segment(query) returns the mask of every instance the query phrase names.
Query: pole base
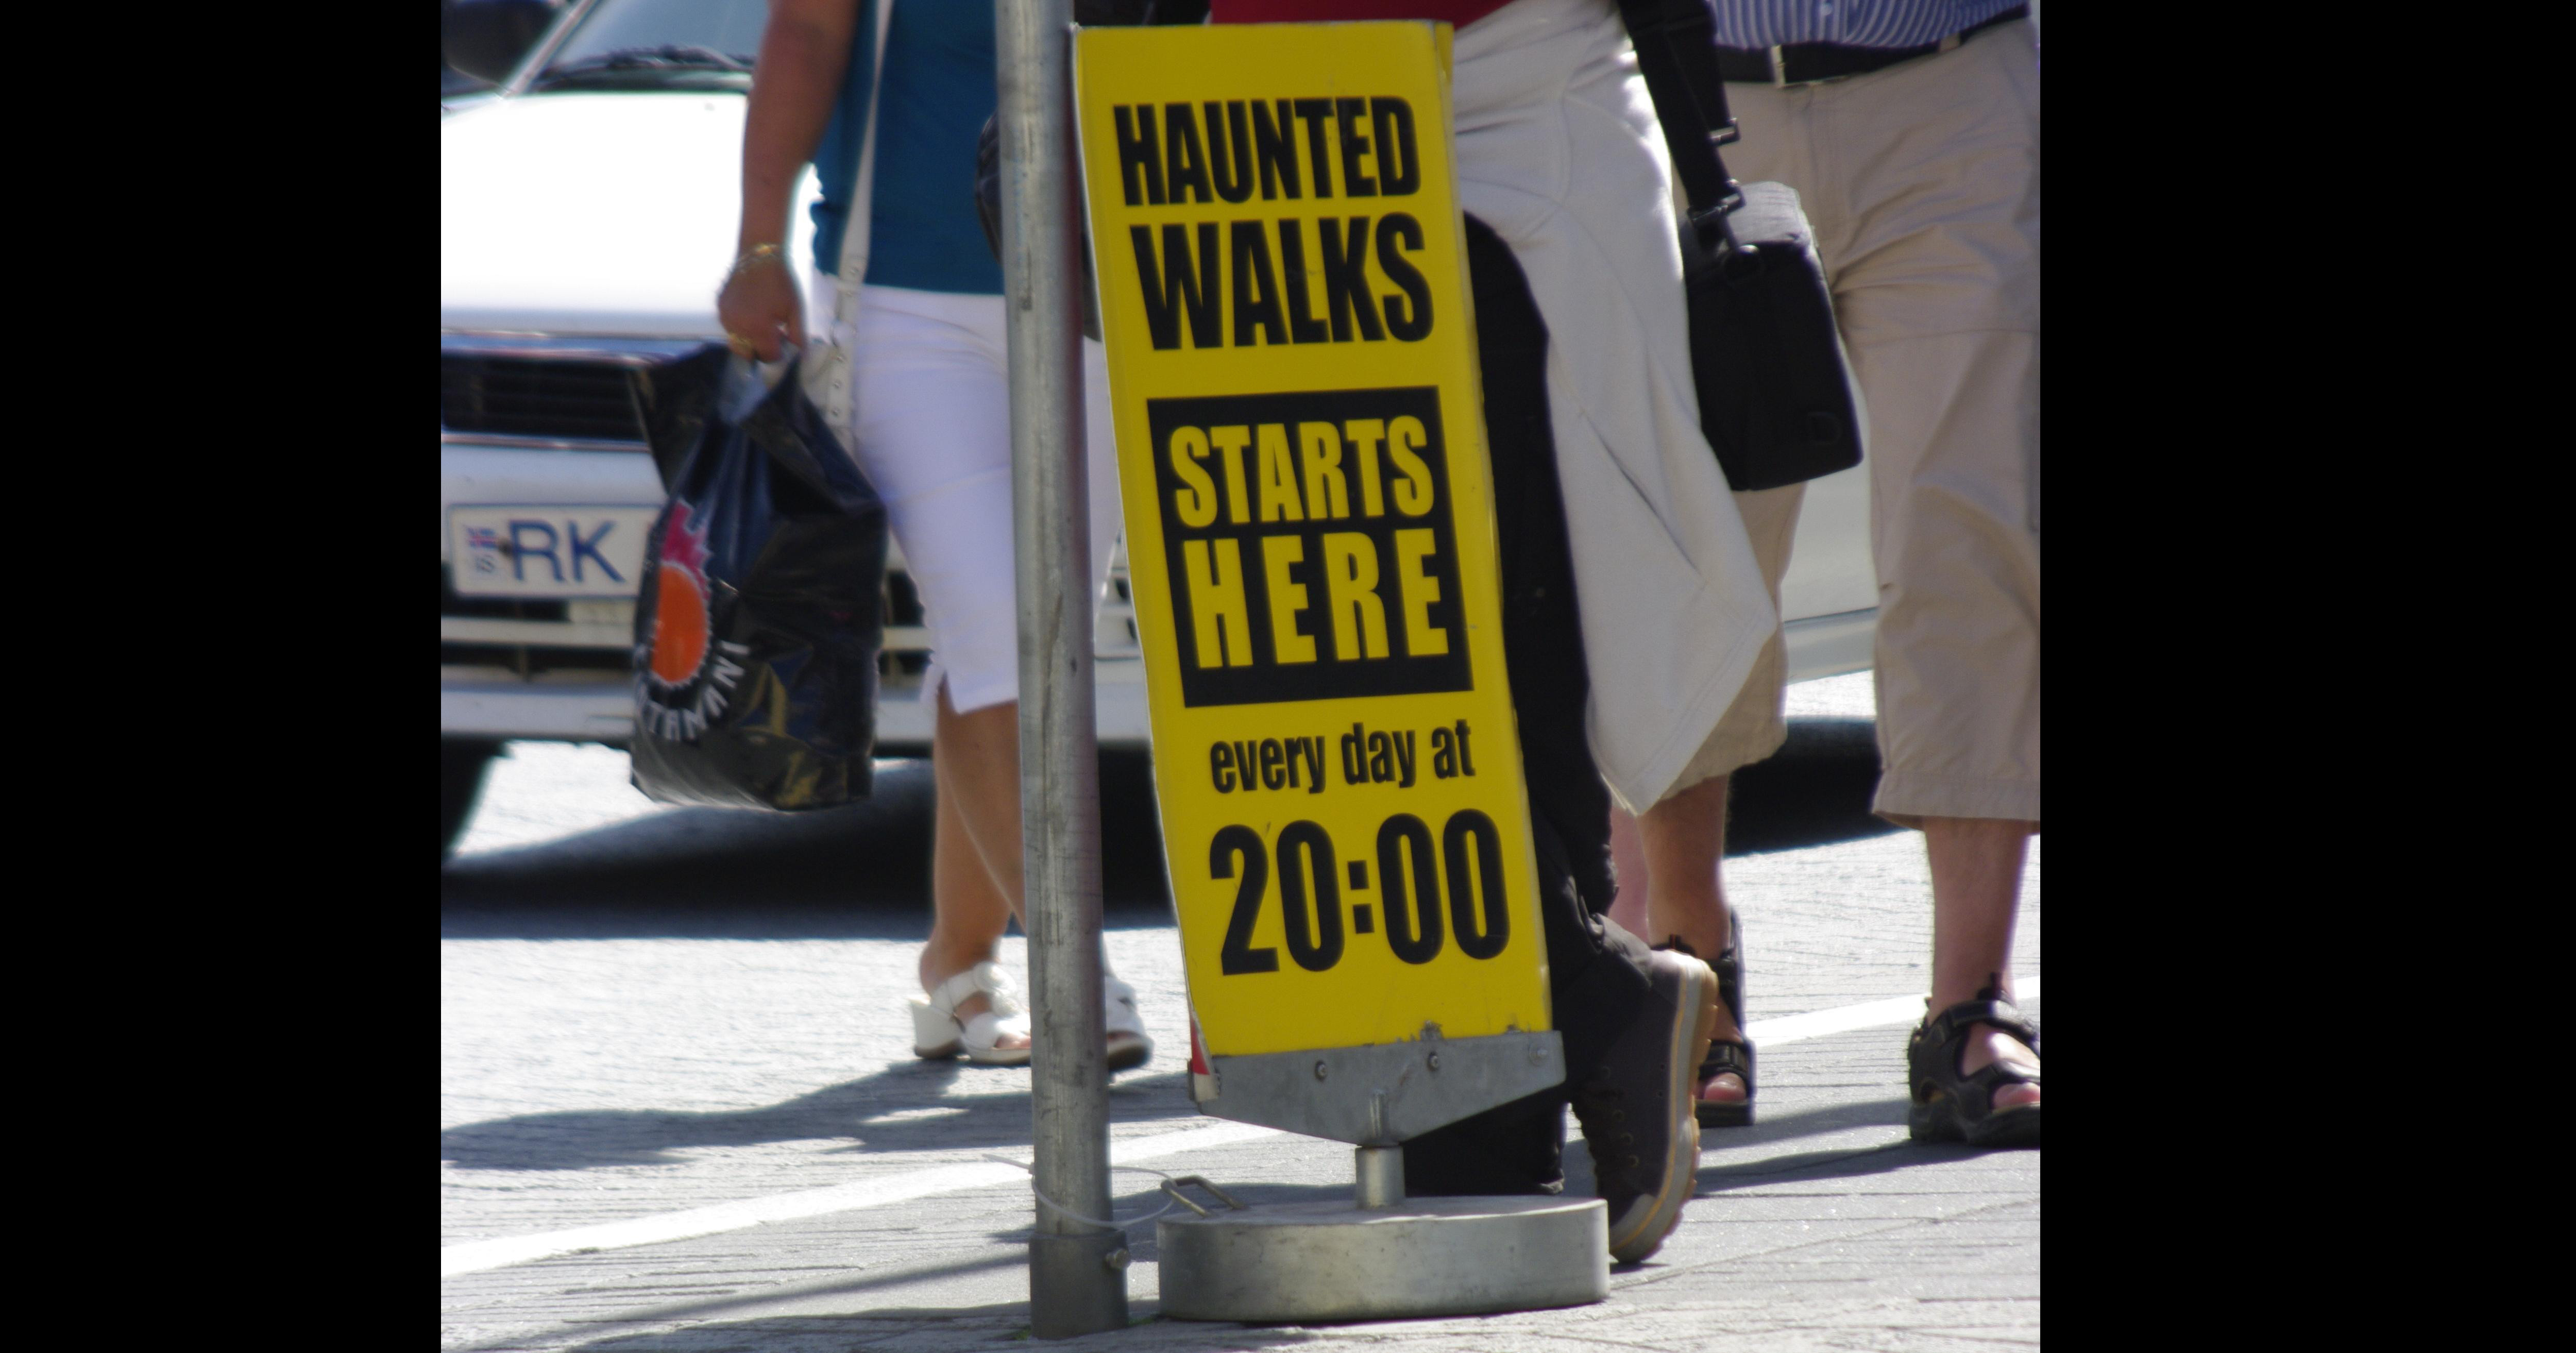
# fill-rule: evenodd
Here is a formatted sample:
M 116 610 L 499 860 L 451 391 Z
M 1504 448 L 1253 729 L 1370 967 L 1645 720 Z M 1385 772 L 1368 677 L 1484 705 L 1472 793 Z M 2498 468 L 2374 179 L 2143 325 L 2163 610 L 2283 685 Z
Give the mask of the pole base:
M 1158 1222 L 1162 1314 L 1179 1319 L 1300 1323 L 1461 1315 L 1551 1308 L 1600 1302 L 1609 1295 L 1605 1205 L 1600 1200 L 1545 1197 L 1411 1198 L 1391 1208 L 1363 1210 L 1344 1202 L 1268 1206 Z
M 1074 1236 L 1038 1235 L 1031 1239 L 1030 1282 L 1033 1338 L 1041 1339 L 1069 1338 L 1128 1327 L 1126 1238 L 1122 1232 L 1112 1231 Z

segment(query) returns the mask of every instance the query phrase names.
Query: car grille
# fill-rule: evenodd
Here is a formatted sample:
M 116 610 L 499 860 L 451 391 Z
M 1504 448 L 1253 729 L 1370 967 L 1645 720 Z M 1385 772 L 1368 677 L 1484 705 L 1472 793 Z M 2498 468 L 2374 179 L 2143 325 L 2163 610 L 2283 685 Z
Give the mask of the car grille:
M 639 442 L 645 439 L 634 368 L 614 363 L 525 358 L 450 352 L 442 354 L 442 429 L 446 431 L 551 438 Z

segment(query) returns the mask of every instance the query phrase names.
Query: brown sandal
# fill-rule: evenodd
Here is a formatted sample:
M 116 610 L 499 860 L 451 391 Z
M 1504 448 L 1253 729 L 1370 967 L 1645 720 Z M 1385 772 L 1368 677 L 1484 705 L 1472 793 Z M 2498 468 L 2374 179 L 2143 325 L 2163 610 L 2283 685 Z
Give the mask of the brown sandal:
M 1951 1006 L 1913 1030 L 1908 1046 L 1911 1095 L 1908 1124 L 1911 1137 L 1918 1141 L 1962 1141 L 1981 1148 L 2038 1147 L 2040 1106 L 2034 1103 L 1996 1110 L 1992 1095 L 2005 1084 L 2041 1084 L 2040 1074 L 2000 1060 L 1969 1075 L 1959 1071 L 1966 1041 L 1974 1025 L 1986 1024 L 2024 1043 L 2034 1055 L 2040 1052 L 2039 1029 L 2002 994 L 1999 984 L 1990 982 L 1974 999 Z

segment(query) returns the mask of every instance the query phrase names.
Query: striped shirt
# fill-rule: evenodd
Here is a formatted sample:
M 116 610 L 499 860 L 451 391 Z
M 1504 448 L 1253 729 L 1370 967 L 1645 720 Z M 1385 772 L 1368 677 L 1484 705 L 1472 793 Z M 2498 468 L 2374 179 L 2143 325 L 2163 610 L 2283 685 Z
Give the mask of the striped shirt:
M 1725 47 L 1755 49 L 1805 43 L 1832 43 L 1859 47 L 1902 48 L 1927 45 L 1987 20 L 2025 0 L 1713 0 L 1716 42 Z

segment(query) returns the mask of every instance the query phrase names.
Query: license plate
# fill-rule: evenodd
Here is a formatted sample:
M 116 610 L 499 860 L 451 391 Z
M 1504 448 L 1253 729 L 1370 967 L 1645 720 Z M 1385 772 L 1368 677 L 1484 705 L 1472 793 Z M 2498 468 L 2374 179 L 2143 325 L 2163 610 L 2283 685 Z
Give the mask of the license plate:
M 651 507 L 473 505 L 453 507 L 448 516 L 454 589 L 461 595 L 547 598 L 632 597 L 637 593 L 649 530 L 660 509 Z

